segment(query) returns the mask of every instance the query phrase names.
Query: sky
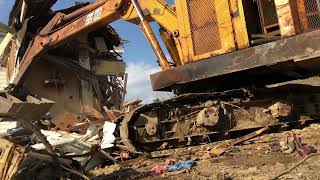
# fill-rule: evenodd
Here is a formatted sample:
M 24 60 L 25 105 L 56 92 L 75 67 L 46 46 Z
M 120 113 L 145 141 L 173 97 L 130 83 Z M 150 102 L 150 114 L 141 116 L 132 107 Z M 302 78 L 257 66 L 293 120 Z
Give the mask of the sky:
M 162 99 L 172 95 L 169 93 L 165 93 L 153 92 L 151 86 L 149 75 L 158 71 L 160 71 L 160 69 L 156 62 L 156 58 L 150 46 L 141 31 L 139 26 L 120 20 L 111 24 L 119 34 L 121 38 L 126 40 L 129 42 L 124 45 L 125 53 L 123 54 L 123 58 L 127 65 L 128 81 L 127 89 L 128 95 L 127 93 L 126 99 L 141 98 L 145 103 L 150 102 L 154 99 Z M 0 22 L 7 24 L 9 14 L 14 3 L 14 0 L 0 0 Z M 54 10 L 66 8 L 74 5 L 75 0 L 63 0 L 59 0 L 53 7 Z M 151 25 L 155 32 L 159 40 L 162 47 L 164 47 L 158 35 L 158 27 L 156 23 L 152 23 Z M 95 0 L 77 0 L 75 1 L 82 2 L 92 2 Z M 172 3 L 174 0 L 168 0 L 168 3 Z M 168 54 L 167 52 L 164 53 Z

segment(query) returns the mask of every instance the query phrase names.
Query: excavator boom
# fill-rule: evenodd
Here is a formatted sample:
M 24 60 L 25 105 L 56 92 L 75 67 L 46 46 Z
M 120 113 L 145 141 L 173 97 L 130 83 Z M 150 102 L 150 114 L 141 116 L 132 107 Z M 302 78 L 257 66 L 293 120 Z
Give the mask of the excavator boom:
M 142 9 L 163 9 L 162 15 L 167 17 L 153 17 L 164 27 L 171 29 L 176 28 L 174 25 L 175 14 L 171 8 L 166 3 L 161 0 L 142 1 L 142 3 L 136 0 L 101 0 L 84 7 L 68 15 L 57 13 L 52 19 L 39 33 L 30 44 L 21 62 L 21 67 L 14 84 L 18 84 L 21 78 L 27 69 L 28 67 L 37 56 L 50 48 L 58 46 L 67 41 L 72 39 L 80 34 L 84 34 L 107 25 L 108 24 L 122 18 L 131 22 L 137 23 L 141 25 L 142 30 L 153 49 L 160 65 L 163 70 L 169 69 L 170 67 L 168 62 L 147 20 L 152 20 L 152 18 L 146 18 Z M 163 21 L 166 18 L 170 19 L 170 21 Z M 141 3 L 143 7 L 139 7 Z

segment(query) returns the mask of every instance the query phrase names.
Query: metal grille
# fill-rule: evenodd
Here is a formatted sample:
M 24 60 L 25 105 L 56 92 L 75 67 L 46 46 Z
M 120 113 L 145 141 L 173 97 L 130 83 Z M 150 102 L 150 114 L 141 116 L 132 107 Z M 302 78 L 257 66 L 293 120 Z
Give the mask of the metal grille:
M 187 0 L 188 12 L 191 29 L 191 34 L 193 43 L 194 53 L 195 55 L 199 55 L 213 51 L 221 49 L 221 45 L 220 34 L 216 15 L 215 0 Z
M 305 12 L 306 12 L 307 24 L 308 29 L 307 30 L 309 31 L 320 28 L 320 0 L 304 0 Z
M 263 25 L 267 27 L 270 26 L 272 26 L 278 23 L 278 19 L 277 17 L 275 5 L 274 0 L 257 0 L 258 7 L 260 12 L 259 11 L 261 18 L 260 16 L 262 23 L 263 21 Z

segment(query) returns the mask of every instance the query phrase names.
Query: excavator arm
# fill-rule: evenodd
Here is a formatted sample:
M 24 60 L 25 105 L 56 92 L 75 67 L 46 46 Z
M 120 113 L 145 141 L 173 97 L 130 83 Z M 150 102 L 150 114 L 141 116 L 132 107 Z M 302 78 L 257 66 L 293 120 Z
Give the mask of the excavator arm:
M 30 44 L 23 57 L 18 75 L 15 79 L 14 84 L 18 84 L 31 63 L 42 53 L 49 49 L 49 48 L 58 46 L 68 41 L 73 39 L 81 34 L 85 34 L 102 27 L 112 22 L 122 19 L 135 24 L 140 24 L 142 30 L 155 53 L 160 66 L 164 70 L 169 69 L 170 66 L 149 24 L 150 21 L 156 21 L 168 32 L 174 34 L 178 34 L 178 27 L 177 18 L 175 12 L 167 3 L 162 0 L 100 0 L 77 10 L 70 14 L 66 15 L 62 13 L 57 13 L 45 27 L 40 32 L 33 40 Z

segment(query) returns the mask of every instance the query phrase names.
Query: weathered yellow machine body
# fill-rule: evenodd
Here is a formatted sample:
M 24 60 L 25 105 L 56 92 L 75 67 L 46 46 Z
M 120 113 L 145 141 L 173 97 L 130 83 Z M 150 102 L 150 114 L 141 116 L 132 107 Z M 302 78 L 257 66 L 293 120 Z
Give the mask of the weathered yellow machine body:
M 214 56 L 234 51 L 239 48 L 241 49 L 249 46 L 249 42 L 247 34 L 244 15 L 241 1 L 234 0 L 232 1 L 225 0 L 221 1 L 215 0 L 204 0 L 200 1 L 184 0 L 176 1 L 176 10 L 178 22 L 179 36 L 177 41 L 181 42 L 181 56 L 182 64 L 184 64 Z

